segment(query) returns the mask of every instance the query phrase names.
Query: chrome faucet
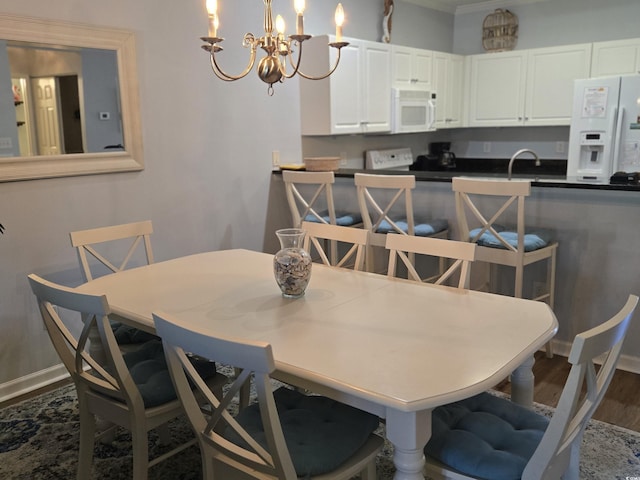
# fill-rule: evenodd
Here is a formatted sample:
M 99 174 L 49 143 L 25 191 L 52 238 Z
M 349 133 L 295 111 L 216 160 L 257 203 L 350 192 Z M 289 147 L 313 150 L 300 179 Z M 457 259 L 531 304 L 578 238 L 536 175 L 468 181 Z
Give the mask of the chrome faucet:
M 527 149 L 521 149 L 514 153 L 509 162 L 508 167 L 508 180 L 511 180 L 512 176 L 512 169 L 515 159 L 524 153 L 530 153 L 533 155 L 535 162 L 535 166 L 541 166 L 541 162 L 537 154 L 533 150 Z

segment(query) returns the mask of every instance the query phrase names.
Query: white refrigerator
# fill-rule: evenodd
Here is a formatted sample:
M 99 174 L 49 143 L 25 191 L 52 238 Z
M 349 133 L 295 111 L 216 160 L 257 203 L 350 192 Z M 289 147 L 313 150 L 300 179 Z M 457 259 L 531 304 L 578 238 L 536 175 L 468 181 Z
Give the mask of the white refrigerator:
M 567 181 L 591 183 L 609 183 L 611 175 L 617 172 L 640 172 L 640 74 L 627 76 L 605 77 L 576 80 L 574 87 L 574 100 L 568 152 Z

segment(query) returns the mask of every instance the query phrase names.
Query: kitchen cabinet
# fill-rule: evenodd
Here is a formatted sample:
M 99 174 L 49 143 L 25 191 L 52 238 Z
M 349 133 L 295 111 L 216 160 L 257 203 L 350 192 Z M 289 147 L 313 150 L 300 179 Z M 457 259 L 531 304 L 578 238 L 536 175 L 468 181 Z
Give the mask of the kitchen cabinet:
M 391 119 L 391 45 L 354 39 L 346 39 L 350 44 L 342 49 L 340 64 L 334 73 L 326 79 L 316 81 L 300 78 L 300 87 L 301 129 L 302 135 L 328 135 L 381 132 L 389 132 Z M 334 37 L 323 35 L 314 37 L 303 44 L 303 58 L 301 69 L 305 74 L 318 76 L 327 73 L 335 61 L 335 49 L 328 47 L 328 43 L 334 41 Z
M 624 75 L 627 74 L 636 74 L 640 73 L 640 39 L 629 39 L 616 41 L 598 42 L 593 44 L 592 60 L 591 77 Z
M 433 51 L 395 45 L 391 49 L 392 61 L 392 86 L 417 86 L 425 89 L 429 89 L 431 83 Z
M 436 120 L 435 125 L 437 129 L 459 127 L 463 126 L 464 74 L 465 65 L 464 56 L 451 54 L 442 52 L 433 52 L 433 65 L 432 82 L 433 90 L 436 94 Z
M 575 79 L 590 77 L 591 44 L 579 44 L 566 46 L 494 53 L 470 56 L 469 126 L 506 126 L 569 125 L 571 120 L 573 95 L 573 83 Z

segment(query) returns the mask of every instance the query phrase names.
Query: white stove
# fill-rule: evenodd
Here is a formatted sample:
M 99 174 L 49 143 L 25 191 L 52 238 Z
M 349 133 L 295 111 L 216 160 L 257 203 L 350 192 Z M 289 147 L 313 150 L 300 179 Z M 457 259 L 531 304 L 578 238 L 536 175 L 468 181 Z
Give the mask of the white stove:
M 398 149 L 374 150 L 366 151 L 366 157 L 365 168 L 372 170 L 409 170 L 409 166 L 415 162 L 410 148 L 396 148 Z

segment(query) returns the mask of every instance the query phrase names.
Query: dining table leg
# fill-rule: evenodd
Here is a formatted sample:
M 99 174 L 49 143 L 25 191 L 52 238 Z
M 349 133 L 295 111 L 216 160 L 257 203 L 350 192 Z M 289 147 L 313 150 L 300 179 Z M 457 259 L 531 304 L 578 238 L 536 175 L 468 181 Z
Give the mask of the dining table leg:
M 386 437 L 394 445 L 394 452 L 393 459 L 396 470 L 394 480 L 424 480 L 424 468 L 425 464 L 424 447 L 431 435 L 431 410 L 425 410 L 414 412 L 409 412 L 387 409 L 386 420 Z
M 530 409 L 533 409 L 533 400 L 534 378 L 533 371 L 532 371 L 535 360 L 534 356 L 530 356 L 511 374 L 511 399 L 513 402 Z

